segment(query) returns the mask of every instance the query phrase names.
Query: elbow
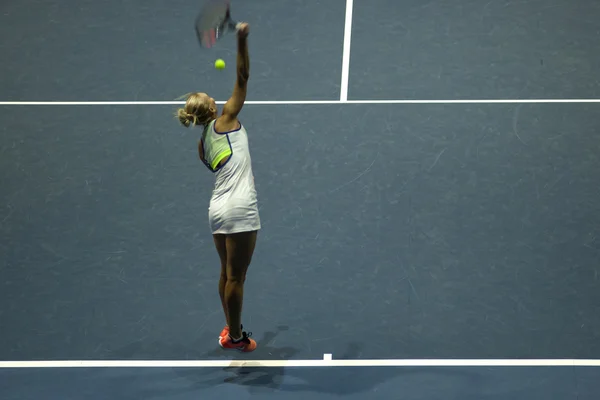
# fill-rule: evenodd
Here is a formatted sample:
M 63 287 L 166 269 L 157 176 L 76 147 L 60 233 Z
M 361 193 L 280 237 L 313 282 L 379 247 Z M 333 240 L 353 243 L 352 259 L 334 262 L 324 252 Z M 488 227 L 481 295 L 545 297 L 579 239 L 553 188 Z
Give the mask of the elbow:
M 249 79 L 249 71 L 246 69 L 241 69 L 238 71 L 237 78 L 240 85 L 245 85 Z

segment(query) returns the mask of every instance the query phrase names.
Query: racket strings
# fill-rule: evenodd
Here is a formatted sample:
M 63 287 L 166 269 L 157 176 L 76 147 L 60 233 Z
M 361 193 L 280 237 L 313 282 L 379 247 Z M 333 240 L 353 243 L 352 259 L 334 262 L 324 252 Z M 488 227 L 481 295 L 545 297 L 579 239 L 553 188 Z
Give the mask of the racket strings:
M 198 38 L 202 46 L 206 48 L 213 48 L 219 40 L 229 32 L 237 30 L 237 24 L 231 19 L 230 4 L 229 0 L 208 0 L 208 2 L 197 17 L 196 22 L 196 30 Z
M 215 45 L 218 38 L 219 37 L 218 30 L 213 28 L 209 30 L 202 33 L 202 44 L 206 47 L 211 47 Z

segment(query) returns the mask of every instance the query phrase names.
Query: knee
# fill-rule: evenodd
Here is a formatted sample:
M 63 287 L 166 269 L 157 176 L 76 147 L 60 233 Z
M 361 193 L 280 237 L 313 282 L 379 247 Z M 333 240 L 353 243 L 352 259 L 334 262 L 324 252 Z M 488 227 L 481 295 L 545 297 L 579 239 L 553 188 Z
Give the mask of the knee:
M 245 282 L 245 278 L 244 276 L 232 275 L 228 275 L 226 279 L 227 283 L 240 284 L 244 284 Z
M 246 278 L 245 269 L 246 268 L 240 268 L 238 267 L 233 265 L 229 265 L 227 268 L 227 273 L 226 278 L 228 282 L 243 283 L 245 283 Z

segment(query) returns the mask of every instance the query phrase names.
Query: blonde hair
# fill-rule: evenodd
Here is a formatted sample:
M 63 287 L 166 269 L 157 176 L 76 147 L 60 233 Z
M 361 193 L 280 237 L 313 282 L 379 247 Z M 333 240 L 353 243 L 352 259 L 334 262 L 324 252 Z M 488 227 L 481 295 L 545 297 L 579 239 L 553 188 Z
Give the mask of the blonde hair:
M 191 93 L 182 97 L 187 99 L 184 107 L 177 110 L 176 116 L 179 120 L 181 124 L 187 127 L 199 125 L 205 126 L 213 120 L 216 110 L 211 107 L 207 100 L 207 96 L 200 93 Z

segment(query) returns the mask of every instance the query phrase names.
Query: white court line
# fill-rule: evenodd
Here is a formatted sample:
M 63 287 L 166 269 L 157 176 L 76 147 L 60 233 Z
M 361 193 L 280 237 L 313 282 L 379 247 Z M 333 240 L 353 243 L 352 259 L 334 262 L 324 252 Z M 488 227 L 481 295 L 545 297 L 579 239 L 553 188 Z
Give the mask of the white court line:
M 222 368 L 233 367 L 256 368 L 313 367 L 600 367 L 600 360 L 562 359 L 441 359 L 404 360 L 396 359 L 362 360 L 332 360 L 326 355 L 323 360 L 180 360 L 67 360 L 45 361 L 0 361 L 0 369 L 43 368 Z
M 528 103 L 532 104 L 555 103 L 561 104 L 578 103 L 600 103 L 600 99 L 474 99 L 454 100 L 450 99 L 432 100 L 408 100 L 349 100 L 345 101 L 335 100 L 315 100 L 283 101 L 246 101 L 245 105 L 340 105 L 359 104 L 363 105 L 368 104 L 521 104 Z M 146 105 L 184 105 L 185 101 L 1 101 L 0 106 L 78 106 L 129 105 L 133 106 Z M 224 104 L 226 101 L 218 101 L 217 104 Z
M 340 101 L 345 103 L 348 99 L 349 76 L 350 58 L 352 26 L 353 6 L 353 0 L 346 0 L 346 10 L 344 30 L 343 52 L 342 65 L 341 84 Z

